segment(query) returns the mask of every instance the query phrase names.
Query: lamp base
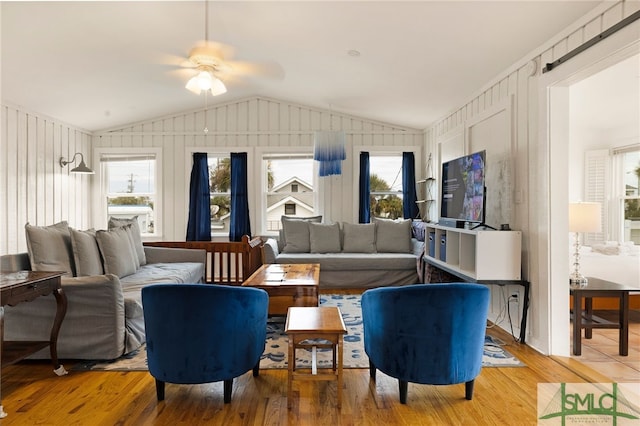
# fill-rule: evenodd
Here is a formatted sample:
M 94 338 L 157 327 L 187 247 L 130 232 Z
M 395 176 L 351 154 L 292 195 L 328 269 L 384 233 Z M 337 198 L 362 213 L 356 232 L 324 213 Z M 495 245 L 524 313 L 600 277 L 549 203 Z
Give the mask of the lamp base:
M 588 283 L 588 279 L 581 274 L 576 272 L 575 272 L 570 275 L 569 285 L 570 283 L 570 288 L 575 289 L 583 288 L 587 287 Z

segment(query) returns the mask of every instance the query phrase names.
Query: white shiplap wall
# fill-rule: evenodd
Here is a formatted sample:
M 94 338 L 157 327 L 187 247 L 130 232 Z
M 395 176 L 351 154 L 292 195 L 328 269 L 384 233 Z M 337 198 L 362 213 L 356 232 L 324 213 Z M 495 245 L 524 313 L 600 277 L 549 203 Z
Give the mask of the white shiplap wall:
M 359 146 L 399 151 L 416 146 L 420 154 L 416 157 L 417 177 L 422 177 L 425 136 L 422 130 L 407 128 L 263 97 L 254 97 L 211 106 L 206 110 L 199 110 L 181 113 L 99 133 L 93 136 L 93 147 L 98 148 L 122 147 L 126 148 L 153 147 L 162 149 L 162 190 L 163 240 L 183 240 L 186 231 L 188 198 L 188 182 L 190 171 L 190 152 L 195 148 L 218 150 L 224 152 L 247 151 L 249 156 L 250 206 L 253 233 L 261 232 L 257 223 L 257 210 L 260 202 L 258 182 L 260 166 L 260 155 L 274 150 L 305 149 L 311 152 L 313 147 L 312 132 L 316 130 L 341 129 L 347 131 L 347 158 L 343 163 L 343 175 L 322 178 L 319 188 L 325 219 L 332 221 L 355 221 L 357 217 L 353 201 L 357 194 L 357 186 L 353 186 L 358 172 L 353 168 L 352 148 Z M 96 228 L 105 225 L 100 223 L 95 223 Z M 205 136 L 203 131 L 206 125 L 208 132 Z
M 514 202 L 511 228 L 523 231 L 523 278 L 531 281 L 531 302 L 528 326 L 528 343 L 546 353 L 549 348 L 547 340 L 551 325 L 546 322 L 546 311 L 549 300 L 543 288 L 550 286 L 548 274 L 539 273 L 541 264 L 548 261 L 545 249 L 538 245 L 549 236 L 541 236 L 549 218 L 544 216 L 549 196 L 545 183 L 548 164 L 540 155 L 540 137 L 538 133 L 539 91 L 539 80 L 543 67 L 564 55 L 640 9 L 640 1 L 613 1 L 604 3 L 563 32 L 516 63 L 474 95 L 464 104 L 433 124 L 428 130 L 429 139 L 428 146 L 437 158 L 438 143 L 444 141 L 456 134 L 464 134 L 466 124 L 511 98 L 513 99 L 513 130 L 514 140 L 512 145 L 513 171 L 512 178 L 513 198 Z M 492 294 L 492 312 L 497 315 L 504 305 L 501 300 L 502 296 L 494 287 Z M 519 333 L 519 322 L 513 327 Z M 588 50 L 580 55 L 589 55 Z M 638 21 L 631 25 L 638 26 Z M 485 141 L 490 146 L 492 141 Z
M 90 144 L 91 135 L 87 132 L 45 117 L 10 106 L 2 105 L 2 111 L 0 127 L 0 198 L 1 202 L 0 215 L 0 254 L 14 253 L 26 251 L 26 241 L 24 235 L 24 226 L 28 222 L 34 225 L 48 225 L 66 219 L 71 226 L 84 229 L 88 227 L 90 218 L 89 187 L 90 178 L 86 176 L 69 174 L 70 167 L 60 168 L 59 163 L 60 157 L 71 158 L 75 152 L 82 152 L 87 160 L 91 158 Z

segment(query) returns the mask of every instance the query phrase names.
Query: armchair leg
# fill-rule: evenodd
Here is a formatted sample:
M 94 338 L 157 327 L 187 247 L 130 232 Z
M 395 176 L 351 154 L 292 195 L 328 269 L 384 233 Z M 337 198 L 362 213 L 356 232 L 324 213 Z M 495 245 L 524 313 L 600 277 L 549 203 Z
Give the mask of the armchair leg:
M 156 386 L 157 400 L 159 401 L 163 401 L 165 397 L 165 382 L 157 379 L 155 380 Z
M 398 380 L 399 386 L 400 400 L 401 404 L 406 404 L 408 389 L 408 382 L 406 381 Z
M 254 367 L 253 368 L 253 375 L 254 377 L 258 377 L 259 375 L 260 364 L 260 360 L 258 360 L 258 361 Z
M 474 380 L 470 380 L 472 381 L 465 382 L 465 398 L 468 400 L 472 400 L 473 391 L 474 387 Z
M 369 366 L 370 378 L 374 380 L 375 382 L 376 376 L 376 368 L 375 366 L 371 360 L 369 360 Z
M 233 383 L 233 379 L 228 379 L 230 380 L 224 380 L 224 403 L 230 403 L 231 401 L 232 389 Z

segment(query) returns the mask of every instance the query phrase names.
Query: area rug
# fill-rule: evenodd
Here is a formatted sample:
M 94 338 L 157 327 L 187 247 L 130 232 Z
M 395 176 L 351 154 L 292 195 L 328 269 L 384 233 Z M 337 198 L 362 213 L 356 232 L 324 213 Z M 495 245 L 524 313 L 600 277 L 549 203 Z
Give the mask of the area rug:
M 364 350 L 360 295 L 320 295 L 320 306 L 336 306 L 340 308 L 348 334 L 344 336 L 344 368 L 368 368 L 369 364 L 368 358 Z M 287 337 L 284 331 L 284 319 L 276 319 L 267 323 L 267 335 L 264 353 L 260 363 L 260 369 L 286 369 L 288 365 L 287 353 L 288 349 Z M 147 371 L 146 356 L 146 347 L 142 345 L 140 349 L 117 359 L 113 361 L 86 361 L 75 365 L 71 370 L 120 371 Z M 483 359 L 483 367 L 520 367 L 525 365 L 503 348 L 504 343 L 488 335 L 485 339 Z M 330 349 L 317 349 L 317 364 L 319 368 L 327 368 L 332 366 L 332 353 Z M 298 350 L 296 354 L 296 364 L 300 369 L 311 365 L 311 350 Z

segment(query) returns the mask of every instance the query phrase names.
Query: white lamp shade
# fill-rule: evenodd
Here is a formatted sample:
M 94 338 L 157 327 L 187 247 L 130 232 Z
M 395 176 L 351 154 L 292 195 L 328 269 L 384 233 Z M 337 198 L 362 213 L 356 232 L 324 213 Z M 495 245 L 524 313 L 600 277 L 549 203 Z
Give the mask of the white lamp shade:
M 212 73 L 208 71 L 202 71 L 190 79 L 187 83 L 185 87 L 190 91 L 196 94 L 200 94 L 202 90 L 203 91 L 210 90 L 213 96 L 222 95 L 220 94 L 226 93 L 227 89 L 221 80 L 212 75 Z
M 602 207 L 601 203 L 593 202 L 569 203 L 569 232 L 600 232 L 602 229 L 602 216 L 601 211 Z

